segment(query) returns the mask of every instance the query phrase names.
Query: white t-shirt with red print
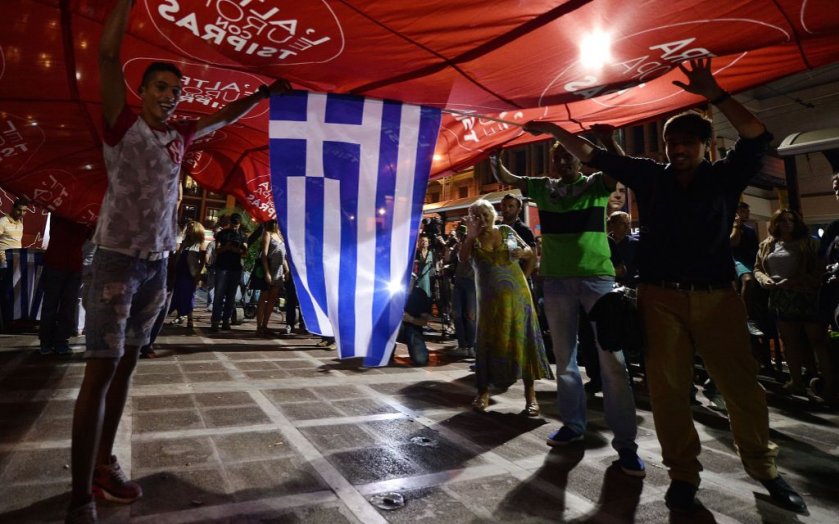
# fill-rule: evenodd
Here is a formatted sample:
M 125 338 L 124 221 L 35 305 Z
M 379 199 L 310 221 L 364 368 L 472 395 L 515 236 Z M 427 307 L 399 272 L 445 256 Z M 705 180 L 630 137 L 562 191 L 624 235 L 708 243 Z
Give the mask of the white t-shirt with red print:
M 108 187 L 103 200 L 93 240 L 97 245 L 114 248 L 148 251 L 174 251 L 177 246 L 177 208 L 179 175 L 185 152 L 191 143 L 195 132 L 195 122 L 181 123 L 167 123 L 164 129 L 153 129 L 138 115 L 126 106 L 112 128 L 106 124 L 103 148 L 104 160 L 108 176 Z

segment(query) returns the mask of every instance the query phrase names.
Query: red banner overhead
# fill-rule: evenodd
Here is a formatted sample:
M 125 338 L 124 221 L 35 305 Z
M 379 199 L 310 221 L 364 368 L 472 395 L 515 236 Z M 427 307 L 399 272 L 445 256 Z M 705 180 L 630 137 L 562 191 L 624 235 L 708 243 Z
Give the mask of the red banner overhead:
M 781 77 L 839 61 L 839 14 L 832 0 L 776 0 L 772 2 L 685 0 L 636 0 L 502 1 L 488 9 L 486 1 L 266 0 L 137 0 L 122 53 L 127 91 L 135 94 L 144 68 L 152 60 L 174 60 L 184 72 L 184 91 L 177 118 L 199 118 L 282 76 L 302 89 L 356 94 L 435 106 L 467 114 L 447 116 L 438 143 L 434 174 L 471 165 L 495 148 L 533 140 L 513 124 L 538 118 L 550 120 L 579 132 L 598 122 L 624 126 L 702 102 L 671 84 L 681 76 L 675 65 L 689 58 L 712 56 L 714 72 L 722 86 L 734 93 Z M 0 186 L 13 193 L 25 194 L 58 214 L 80 221 L 93 221 L 106 184 L 101 155 L 101 120 L 97 54 L 102 22 L 113 4 L 112 0 L 4 0 L 0 5 L 0 19 L 6 21 L 0 40 Z M 259 219 L 274 217 L 267 163 L 267 104 L 262 104 L 238 123 L 201 140 L 188 156 L 185 169 L 206 188 L 233 194 Z M 138 105 L 138 96 L 129 95 L 129 104 Z

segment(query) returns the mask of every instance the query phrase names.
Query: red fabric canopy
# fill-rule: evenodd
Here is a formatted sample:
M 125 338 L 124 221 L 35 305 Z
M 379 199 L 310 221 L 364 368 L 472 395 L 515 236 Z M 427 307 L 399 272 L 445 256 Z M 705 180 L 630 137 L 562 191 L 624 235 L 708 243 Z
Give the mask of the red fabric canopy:
M 839 61 L 839 13 L 832 0 L 794 0 L 709 2 L 700 0 L 593 0 L 505 2 L 427 0 L 423 2 L 352 0 L 137 0 L 123 50 L 127 91 L 135 94 L 144 68 L 152 60 L 176 61 L 184 73 L 184 97 L 178 109 L 178 118 L 198 118 L 278 77 L 288 78 L 299 88 L 327 92 L 345 92 L 435 106 L 513 122 L 545 118 L 577 132 L 597 122 L 623 126 L 702 102 L 671 84 L 682 76 L 674 65 L 688 58 L 712 55 L 719 84 L 734 93 L 786 75 Z M 97 55 L 102 22 L 113 3 L 105 0 L 4 0 L 0 5 L 4 29 L 0 42 L 0 186 L 13 193 L 25 194 L 64 217 L 86 222 L 94 220 L 106 183 L 101 154 L 101 121 Z M 185 169 L 207 189 L 234 194 L 260 220 L 273 216 L 267 157 L 267 103 L 263 103 L 245 118 L 194 145 Z M 535 140 L 515 126 L 476 116 L 447 116 L 440 135 L 432 175 L 472 165 L 492 149 Z M 610 52 L 598 67 L 583 62 L 580 48 L 597 32 L 610 36 Z M 137 105 L 140 98 L 129 93 L 129 104 Z

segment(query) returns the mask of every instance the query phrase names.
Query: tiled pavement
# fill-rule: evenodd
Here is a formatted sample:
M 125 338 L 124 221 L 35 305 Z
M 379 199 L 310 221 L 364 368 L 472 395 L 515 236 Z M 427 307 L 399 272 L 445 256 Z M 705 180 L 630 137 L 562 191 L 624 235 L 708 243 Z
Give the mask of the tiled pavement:
M 812 515 L 797 517 L 770 504 L 761 486 L 747 478 L 735 454 L 725 418 L 705 404 L 694 409 L 703 445 L 703 481 L 700 497 L 709 510 L 690 519 L 671 519 L 662 499 L 669 481 L 661 463 L 648 402 L 638 394 L 639 452 L 648 463 L 648 475 L 643 481 L 625 476 L 610 463 L 615 459 L 602 413 L 602 397 L 589 400 L 590 428 L 583 443 L 561 450 L 547 448 L 543 440 L 557 425 L 553 381 L 537 383 L 544 418 L 530 419 L 518 415 L 524 404 L 521 385 L 494 396 L 490 414 L 475 414 L 467 408 L 474 393 L 468 364 L 445 357 L 447 345 L 435 344 L 437 366 L 416 369 L 404 364 L 378 369 L 358 369 L 355 362 L 337 362 L 333 352 L 316 347 L 316 339 L 302 337 L 271 339 L 254 337 L 252 321 L 217 336 L 208 336 L 206 319 L 199 317 L 196 330 L 168 326 L 159 342 L 161 359 L 140 361 L 115 450 L 123 466 L 143 487 L 146 495 L 131 506 L 99 505 L 102 522 L 163 523 L 205 522 L 224 523 L 529 522 L 839 522 L 839 416 L 815 409 L 804 401 L 770 396 L 773 439 L 783 447 L 778 463 L 790 482 L 806 496 Z M 80 345 L 72 357 L 39 356 L 34 335 L 0 336 L 0 523 L 61 521 L 68 501 L 71 409 L 83 371 Z M 405 506 L 391 510 L 378 509 L 370 500 L 396 500 L 401 495 Z

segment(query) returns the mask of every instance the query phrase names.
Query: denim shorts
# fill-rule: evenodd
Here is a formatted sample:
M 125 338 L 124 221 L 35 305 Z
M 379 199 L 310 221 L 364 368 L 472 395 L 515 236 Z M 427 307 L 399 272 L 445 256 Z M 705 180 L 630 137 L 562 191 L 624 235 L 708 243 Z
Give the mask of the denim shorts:
M 150 261 L 99 248 L 95 254 L 85 285 L 83 301 L 86 312 L 85 324 L 86 346 L 85 358 L 120 358 L 124 353 L 125 346 L 142 346 L 148 344 L 150 331 L 165 302 L 167 265 L 167 259 Z

